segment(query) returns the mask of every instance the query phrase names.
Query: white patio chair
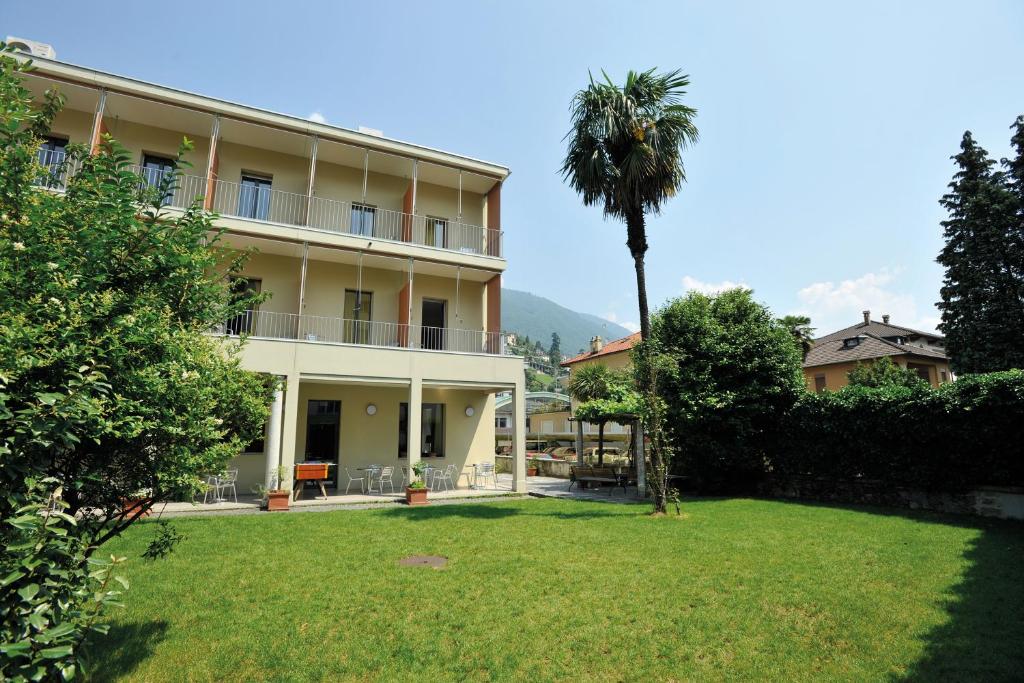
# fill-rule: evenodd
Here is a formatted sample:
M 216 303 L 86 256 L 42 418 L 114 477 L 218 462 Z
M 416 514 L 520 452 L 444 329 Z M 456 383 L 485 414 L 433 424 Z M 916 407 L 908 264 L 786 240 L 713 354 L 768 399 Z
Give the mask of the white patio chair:
M 453 472 L 456 468 L 452 463 L 443 469 L 436 469 L 432 477 L 431 484 L 431 490 L 437 490 L 439 486 L 445 490 L 450 488 L 454 488 L 453 476 Z
M 373 492 L 383 493 L 379 478 L 384 466 L 377 464 L 371 464 L 366 467 L 368 482 L 367 492 L 372 494 Z M 375 490 L 375 480 L 377 484 L 377 488 Z
M 230 489 L 235 503 L 237 503 L 237 496 L 236 485 L 239 469 L 228 469 L 225 473 L 217 478 L 216 491 L 217 502 L 226 502 L 226 492 Z
M 362 476 L 353 477 L 348 467 L 345 467 L 344 469 L 348 480 L 345 491 L 346 495 L 349 493 L 350 487 L 353 482 L 359 482 L 360 492 L 365 494 L 366 490 L 366 478 Z
M 380 491 L 383 495 L 383 484 L 387 483 L 391 489 L 391 493 L 395 493 L 395 489 L 392 478 L 395 467 L 391 466 L 386 466 L 381 469 L 378 476 L 378 486 Z
M 219 476 L 217 475 L 208 475 L 205 479 L 204 483 L 203 500 L 203 504 L 207 504 L 209 496 L 212 494 L 215 502 L 218 496 L 218 492 L 217 488 Z
M 476 471 L 476 485 L 481 488 L 488 478 L 491 480 L 493 489 L 497 489 L 497 484 L 496 480 L 495 467 L 493 463 L 478 463 Z

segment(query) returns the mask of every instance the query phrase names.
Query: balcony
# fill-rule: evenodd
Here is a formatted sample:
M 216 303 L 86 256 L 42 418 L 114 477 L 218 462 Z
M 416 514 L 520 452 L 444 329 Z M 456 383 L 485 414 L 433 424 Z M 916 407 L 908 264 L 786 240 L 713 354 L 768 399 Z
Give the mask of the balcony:
M 214 330 L 215 334 L 227 336 L 247 336 L 258 339 L 297 341 L 312 343 L 343 344 L 384 348 L 503 356 L 508 355 L 504 333 L 478 330 L 467 330 L 375 321 L 366 321 L 253 310 L 248 310 L 236 316 Z
M 408 243 L 466 254 L 502 257 L 503 231 L 469 224 L 369 206 L 354 202 L 333 200 L 214 179 L 212 209 L 223 216 L 274 224 L 281 224 L 400 243 Z M 64 191 L 69 176 L 76 172 L 81 163 L 66 159 L 64 152 L 52 152 L 39 162 L 49 173 L 44 172 L 35 180 L 38 186 L 57 191 Z M 176 185 L 163 201 L 165 206 L 184 209 L 207 197 L 207 178 L 188 174 L 181 174 Z M 140 176 L 146 185 L 157 187 L 169 170 L 142 166 L 135 164 L 127 168 Z

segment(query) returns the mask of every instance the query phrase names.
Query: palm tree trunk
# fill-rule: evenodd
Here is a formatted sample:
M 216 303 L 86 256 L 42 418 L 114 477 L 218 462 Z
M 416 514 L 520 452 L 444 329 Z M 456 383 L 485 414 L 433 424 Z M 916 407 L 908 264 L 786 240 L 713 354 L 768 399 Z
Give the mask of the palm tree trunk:
M 647 429 L 647 433 L 650 440 L 650 456 L 651 468 L 648 482 L 653 499 L 655 513 L 665 513 L 667 506 L 667 470 L 664 459 L 660 406 L 657 398 L 656 375 L 649 354 L 649 349 L 647 343 L 641 343 L 639 350 L 639 363 L 641 391 L 649 411 Z M 646 288 L 645 267 L 644 257 L 648 247 L 645 232 L 645 218 L 641 210 L 627 216 L 627 245 L 634 260 L 642 342 L 647 342 L 651 335 L 650 319 Z
M 605 423 L 603 420 L 598 424 L 599 430 L 598 455 L 598 466 L 603 466 L 604 444 L 604 433 Z

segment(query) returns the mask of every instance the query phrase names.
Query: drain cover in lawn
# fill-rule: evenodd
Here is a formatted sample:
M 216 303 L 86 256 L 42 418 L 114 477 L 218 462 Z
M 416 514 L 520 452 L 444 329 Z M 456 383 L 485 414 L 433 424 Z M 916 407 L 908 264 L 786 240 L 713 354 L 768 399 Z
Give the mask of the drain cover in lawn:
M 414 555 L 399 560 L 398 563 L 401 566 L 419 566 L 437 568 L 441 568 L 447 565 L 447 558 L 442 556 L 422 555 Z

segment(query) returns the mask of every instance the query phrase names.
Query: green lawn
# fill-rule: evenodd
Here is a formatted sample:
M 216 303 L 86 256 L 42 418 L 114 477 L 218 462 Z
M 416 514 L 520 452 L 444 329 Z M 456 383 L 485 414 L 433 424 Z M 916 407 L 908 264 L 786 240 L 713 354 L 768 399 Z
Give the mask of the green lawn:
M 362 511 L 273 514 L 176 520 L 186 538 L 170 558 L 151 562 L 139 558 L 154 528 L 142 523 L 109 548 L 130 558 L 127 608 L 114 611 L 111 635 L 97 645 L 98 680 L 136 680 L 629 680 L 758 679 L 791 680 L 1021 680 L 1024 672 L 1024 525 L 918 514 L 739 499 L 686 502 L 684 518 L 651 518 L 645 506 L 531 499 L 518 501 Z M 441 554 L 451 559 L 446 570 L 396 566 L 397 559 L 414 553 Z

